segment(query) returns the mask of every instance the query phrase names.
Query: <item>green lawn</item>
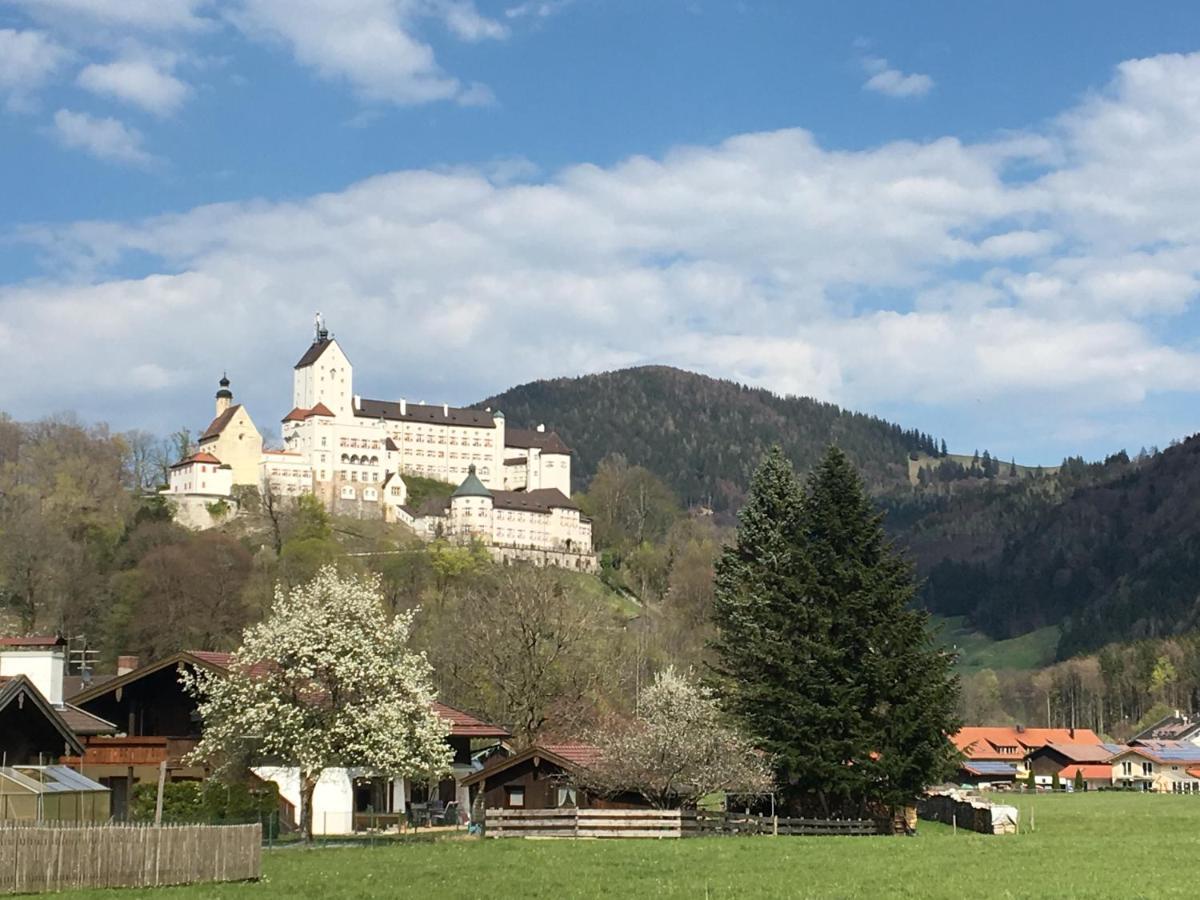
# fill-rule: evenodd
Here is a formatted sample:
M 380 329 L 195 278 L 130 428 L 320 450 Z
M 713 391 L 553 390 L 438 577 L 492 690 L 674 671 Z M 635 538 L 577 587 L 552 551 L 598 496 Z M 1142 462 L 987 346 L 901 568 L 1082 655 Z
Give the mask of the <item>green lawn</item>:
M 957 669 L 964 674 L 970 674 L 985 668 L 996 670 L 1009 669 L 1024 670 L 1044 667 L 1054 663 L 1060 630 L 1057 626 L 1048 626 L 1011 639 L 997 641 L 967 626 L 965 617 L 946 617 L 932 616 L 932 623 L 935 628 L 940 628 L 939 639 L 942 644 L 959 651 Z
M 917 838 L 835 838 L 767 837 L 605 841 L 455 840 L 345 849 L 277 850 L 267 853 L 262 883 L 137 891 L 137 897 L 191 898 L 489 898 L 777 898 L 781 897 L 894 898 L 1050 897 L 1069 898 L 1196 897 L 1200 881 L 1200 797 L 1103 793 L 1074 796 L 1015 797 L 1022 810 L 1022 834 L 1014 836 L 953 835 L 947 827 L 922 822 Z M 111 898 L 132 892 L 67 893 L 67 898 Z M 1037 830 L 1027 833 L 1032 806 Z

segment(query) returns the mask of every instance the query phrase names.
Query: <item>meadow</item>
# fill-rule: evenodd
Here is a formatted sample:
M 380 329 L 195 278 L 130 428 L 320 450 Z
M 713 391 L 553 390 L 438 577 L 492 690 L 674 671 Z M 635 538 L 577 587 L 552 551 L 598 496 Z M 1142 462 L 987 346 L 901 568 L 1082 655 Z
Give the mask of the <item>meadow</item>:
M 838 838 L 731 837 L 660 841 L 557 841 L 450 839 L 428 842 L 399 841 L 385 846 L 314 849 L 286 848 L 266 852 L 262 882 L 138 891 L 135 896 L 189 900 L 196 898 L 391 898 L 395 897 L 470 898 L 874 898 L 1063 897 L 1079 898 L 1194 897 L 1200 880 L 1200 797 L 1093 793 L 1089 794 L 1010 798 L 1021 808 L 1022 832 L 1014 836 L 981 836 L 922 821 L 917 837 Z M 135 892 L 94 891 L 59 895 L 71 898 L 112 898 Z

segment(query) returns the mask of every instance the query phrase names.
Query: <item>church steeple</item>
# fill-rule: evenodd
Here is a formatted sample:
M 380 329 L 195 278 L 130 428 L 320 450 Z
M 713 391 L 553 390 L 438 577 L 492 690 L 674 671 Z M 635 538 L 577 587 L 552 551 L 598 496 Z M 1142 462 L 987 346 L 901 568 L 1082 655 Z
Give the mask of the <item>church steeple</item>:
M 219 381 L 219 389 L 216 394 L 216 415 L 220 416 L 229 408 L 232 403 L 233 395 L 230 389 L 230 381 L 225 373 Z

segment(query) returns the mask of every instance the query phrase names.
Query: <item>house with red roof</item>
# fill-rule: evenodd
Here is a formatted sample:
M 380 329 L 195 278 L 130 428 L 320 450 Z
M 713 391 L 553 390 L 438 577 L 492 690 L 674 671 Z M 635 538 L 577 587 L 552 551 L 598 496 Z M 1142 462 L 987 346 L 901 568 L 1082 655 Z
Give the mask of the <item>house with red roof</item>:
M 1089 729 L 1067 728 L 1031 728 L 1017 726 L 966 726 L 951 737 L 951 741 L 964 757 L 958 773 L 959 783 L 988 786 L 1004 783 L 1010 784 L 1029 773 L 1027 761 L 1032 753 L 1051 743 L 1091 745 L 1102 745 L 1102 739 Z
M 1056 774 L 1062 784 L 1075 783 L 1077 776 L 1081 776 L 1086 790 L 1112 787 L 1112 757 L 1123 750 L 1122 746 L 1114 744 L 1066 743 L 1050 742 L 1031 752 L 1026 762 L 1027 769 L 1033 772 L 1037 783 L 1043 786 L 1051 785 Z

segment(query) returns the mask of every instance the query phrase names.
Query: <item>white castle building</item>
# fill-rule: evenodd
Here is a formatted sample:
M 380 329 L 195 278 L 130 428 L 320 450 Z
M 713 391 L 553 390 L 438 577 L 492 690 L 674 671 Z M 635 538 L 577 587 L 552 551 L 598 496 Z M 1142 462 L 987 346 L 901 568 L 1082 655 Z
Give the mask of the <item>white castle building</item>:
M 503 412 L 367 399 L 354 393 L 352 364 L 318 316 L 315 339 L 294 367 L 291 409 L 282 420 L 283 449 L 267 449 L 246 408 L 234 402 L 228 378 L 222 377 L 216 397 L 216 416 L 199 438 L 196 452 L 172 466 L 166 496 L 174 503 L 176 519 L 193 528 L 207 528 L 234 512 L 242 488 L 253 487 L 275 499 L 314 494 L 334 513 L 401 523 L 427 538 L 484 542 L 497 559 L 522 559 L 588 570 L 596 568 L 590 524 L 570 498 L 571 451 L 552 430 L 507 428 Z M 448 500 L 427 502 L 419 509 L 409 506 L 405 475 L 425 477 L 460 485 Z

